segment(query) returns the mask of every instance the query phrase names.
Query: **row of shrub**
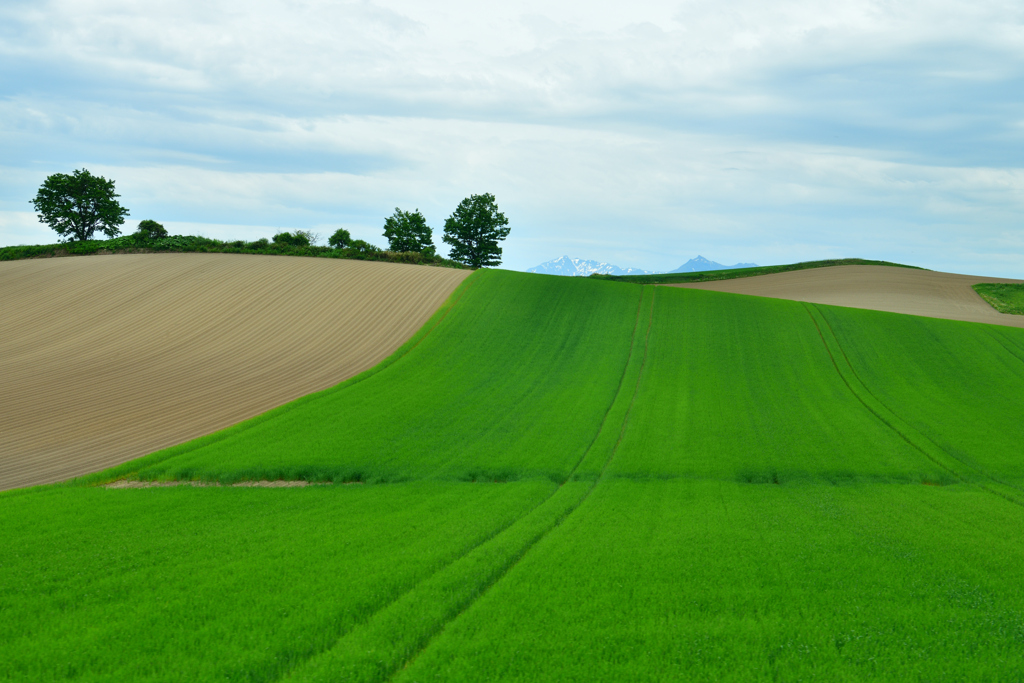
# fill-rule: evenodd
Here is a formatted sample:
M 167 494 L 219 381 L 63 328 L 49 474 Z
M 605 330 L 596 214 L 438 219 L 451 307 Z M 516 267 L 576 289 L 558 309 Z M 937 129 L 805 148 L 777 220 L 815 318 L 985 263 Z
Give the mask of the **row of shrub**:
M 279 233 L 273 241 L 264 238 L 251 242 L 241 241 L 222 241 L 205 237 L 176 235 L 153 236 L 147 230 L 105 240 L 88 240 L 46 245 L 0 247 L 0 261 L 24 259 L 99 254 L 124 253 L 185 252 L 234 253 L 322 257 L 419 264 L 455 268 L 469 268 L 463 264 L 436 255 L 416 252 L 394 252 L 382 250 L 373 245 L 356 240 L 344 248 L 310 245 L 307 240 L 297 239 L 291 233 Z

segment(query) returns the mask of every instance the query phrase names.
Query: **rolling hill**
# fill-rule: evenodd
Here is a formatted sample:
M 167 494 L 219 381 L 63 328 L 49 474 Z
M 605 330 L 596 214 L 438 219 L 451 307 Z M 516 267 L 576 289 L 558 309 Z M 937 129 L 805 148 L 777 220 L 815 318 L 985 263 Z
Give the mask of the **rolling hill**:
M 797 680 L 987 680 L 1017 678 L 1024 670 L 1024 546 L 1018 536 L 1024 517 L 1024 424 L 1019 419 L 1024 371 L 1024 329 L 699 290 L 482 270 L 465 279 L 417 333 L 374 369 L 224 430 L 69 483 L 0 494 L 0 523 L 8 541 L 0 552 L 0 653 L 6 678 L 328 680 Z M 334 482 L 300 489 L 202 488 L 105 489 L 99 484 L 123 478 L 230 482 L 263 478 Z
M 51 482 L 103 468 L 221 429 L 311 392 L 326 388 L 374 366 L 401 345 L 427 320 L 469 271 L 370 262 L 273 256 L 169 253 L 23 260 L 0 263 L 0 481 L 0 489 Z
M 1015 283 L 1021 281 L 922 270 L 890 266 L 862 265 L 844 265 L 801 270 L 719 281 L 672 284 L 667 286 L 693 288 L 900 313 L 940 318 L 1020 327 L 1024 327 L 1024 316 L 1001 314 L 986 303 L 971 286 L 980 283 Z

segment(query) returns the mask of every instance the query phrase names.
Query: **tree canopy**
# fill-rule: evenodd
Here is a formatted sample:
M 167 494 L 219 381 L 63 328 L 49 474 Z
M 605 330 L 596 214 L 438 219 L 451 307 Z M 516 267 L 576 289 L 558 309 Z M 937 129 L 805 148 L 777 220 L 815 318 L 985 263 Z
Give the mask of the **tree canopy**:
M 404 211 L 396 207 L 394 214 L 385 220 L 384 229 L 384 235 L 389 241 L 389 250 L 395 252 L 419 252 L 432 255 L 436 250 L 432 240 L 432 230 L 427 224 L 425 219 L 418 209 L 413 212 Z
M 293 234 L 289 232 L 283 232 L 273 235 L 273 241 L 275 244 L 298 247 L 305 247 L 310 245 L 310 241 L 308 236 L 305 231 L 300 230 Z
M 499 211 L 492 194 L 486 193 L 481 195 L 472 195 L 462 201 L 449 218 L 445 220 L 443 241 L 451 246 L 449 258 L 475 268 L 500 265 L 502 252 L 498 242 L 506 238 L 510 231 L 507 218 Z
M 72 175 L 58 173 L 48 176 L 31 202 L 37 211 L 40 222 L 47 224 L 59 234 L 63 241 L 82 241 L 91 239 L 97 229 L 112 238 L 120 234 L 119 226 L 123 224 L 129 212 L 118 203 L 113 181 L 100 176 L 94 176 L 86 169 L 74 170 Z
M 335 249 L 342 249 L 348 247 L 352 241 L 349 231 L 343 228 L 340 228 L 328 238 L 328 244 Z
M 162 239 L 168 237 L 168 233 L 165 227 L 156 221 L 147 219 L 141 221 L 135 234 L 143 239 L 148 240 Z

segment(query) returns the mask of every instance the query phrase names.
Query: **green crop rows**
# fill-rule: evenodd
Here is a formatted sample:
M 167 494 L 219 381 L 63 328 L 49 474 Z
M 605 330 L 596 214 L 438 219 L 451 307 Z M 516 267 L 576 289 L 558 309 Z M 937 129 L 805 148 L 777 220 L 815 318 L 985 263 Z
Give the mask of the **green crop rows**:
M 222 432 L 68 484 L 0 495 L 0 678 L 27 680 L 477 681 L 482 680 L 1010 680 L 1024 677 L 1024 400 L 1024 330 L 701 291 L 480 270 L 464 283 L 426 326 L 389 360 L 361 376 Z M 94 485 L 119 477 L 233 481 L 266 477 L 335 482 L 305 489 L 172 488 L 106 491 Z

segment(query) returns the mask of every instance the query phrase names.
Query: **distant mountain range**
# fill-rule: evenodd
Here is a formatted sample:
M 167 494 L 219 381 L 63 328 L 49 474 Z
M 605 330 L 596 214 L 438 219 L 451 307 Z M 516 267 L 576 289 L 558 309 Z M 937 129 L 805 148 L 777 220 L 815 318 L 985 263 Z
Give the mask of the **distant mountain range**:
M 724 265 L 709 260 L 702 256 L 698 255 L 697 257 L 690 260 L 676 269 L 668 272 L 674 273 L 693 272 L 734 269 L 741 268 L 756 267 L 758 264 L 750 263 L 741 263 L 733 265 Z
M 549 261 L 527 270 L 527 272 L 557 275 L 585 277 L 595 273 L 614 275 L 629 275 L 652 274 L 652 272 L 633 268 L 623 269 L 611 264 L 562 256 L 562 257 Z
M 528 269 L 527 272 L 567 276 L 586 277 L 594 273 L 614 275 L 634 275 L 655 274 L 660 271 L 650 271 L 633 268 L 623 268 L 607 263 L 562 256 L 562 257 L 543 263 L 533 268 Z M 751 267 L 757 266 L 752 263 L 743 263 L 732 265 L 725 265 L 714 262 L 698 255 L 678 268 L 667 272 L 675 273 L 709 271 Z

